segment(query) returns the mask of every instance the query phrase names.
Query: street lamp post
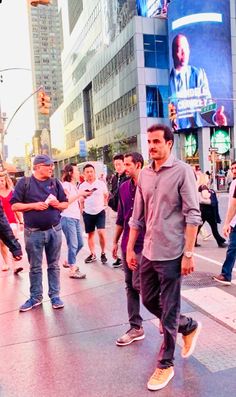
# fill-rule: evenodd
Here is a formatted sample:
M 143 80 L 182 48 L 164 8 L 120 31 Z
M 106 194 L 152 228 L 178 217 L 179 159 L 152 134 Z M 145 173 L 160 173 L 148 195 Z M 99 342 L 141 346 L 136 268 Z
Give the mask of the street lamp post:
M 6 114 L 6 113 L 1 111 L 1 107 L 0 109 L 0 171 L 2 171 L 4 167 L 3 166 L 3 161 L 5 160 L 4 149 L 4 145 L 5 127 L 5 123 L 7 119 Z
M 214 147 L 210 147 L 209 150 L 210 153 L 213 166 L 212 171 L 213 187 L 214 191 L 215 190 L 217 189 L 216 178 L 216 174 L 215 170 L 216 166 L 216 157 L 218 150 L 218 148 Z

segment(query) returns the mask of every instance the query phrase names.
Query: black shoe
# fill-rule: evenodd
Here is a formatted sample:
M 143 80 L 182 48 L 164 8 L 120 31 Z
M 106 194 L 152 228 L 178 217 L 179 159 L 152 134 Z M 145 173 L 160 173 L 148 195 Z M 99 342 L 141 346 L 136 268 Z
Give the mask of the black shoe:
M 218 244 L 219 249 L 220 248 L 224 248 L 228 247 L 228 245 L 225 241 L 224 243 Z
M 200 244 L 196 242 L 195 245 L 195 247 L 201 247 L 201 245 Z
M 91 263 L 95 261 L 96 261 L 96 255 L 92 254 L 91 254 L 84 260 L 86 264 L 87 263 Z
M 103 264 L 107 262 L 107 258 L 105 254 L 106 253 L 101 253 L 101 261 Z
M 122 266 L 122 260 L 120 258 L 116 258 L 118 259 L 111 265 L 115 268 L 118 268 Z

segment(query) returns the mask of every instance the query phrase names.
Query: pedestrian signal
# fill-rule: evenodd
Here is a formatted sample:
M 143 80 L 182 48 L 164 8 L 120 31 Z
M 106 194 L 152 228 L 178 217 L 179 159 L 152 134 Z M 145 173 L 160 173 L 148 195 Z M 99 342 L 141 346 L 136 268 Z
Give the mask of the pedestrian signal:
M 176 120 L 176 116 L 177 114 L 175 105 L 173 103 L 169 103 L 168 106 L 169 119 L 172 120 Z

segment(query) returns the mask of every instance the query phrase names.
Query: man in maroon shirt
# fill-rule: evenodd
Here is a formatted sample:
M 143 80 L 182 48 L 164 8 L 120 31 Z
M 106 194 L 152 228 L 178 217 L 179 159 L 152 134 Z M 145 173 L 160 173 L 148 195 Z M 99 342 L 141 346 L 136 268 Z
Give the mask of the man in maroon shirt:
M 118 246 L 118 242 L 123 232 L 121 244 L 123 270 L 124 268 L 127 297 L 127 305 L 130 327 L 130 328 L 124 335 L 117 339 L 116 344 L 119 346 L 125 346 L 135 341 L 143 339 L 145 337 L 142 325 L 142 318 L 140 315 L 139 281 L 139 270 L 137 269 L 134 271 L 130 270 L 126 261 L 126 250 L 129 234 L 129 220 L 132 214 L 137 182 L 139 174 L 144 162 L 142 155 L 136 152 L 129 153 L 124 156 L 124 163 L 126 175 L 130 177 L 130 179 L 122 183 L 119 189 L 119 199 L 118 210 L 115 233 L 112 252 L 115 259 L 117 258 Z M 135 251 L 140 259 L 143 247 L 144 231 L 141 231 L 135 245 Z

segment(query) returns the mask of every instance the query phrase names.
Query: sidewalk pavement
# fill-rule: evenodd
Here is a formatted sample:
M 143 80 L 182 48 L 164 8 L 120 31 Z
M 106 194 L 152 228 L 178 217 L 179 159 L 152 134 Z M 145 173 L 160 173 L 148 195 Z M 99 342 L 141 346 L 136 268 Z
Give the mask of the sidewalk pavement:
M 163 339 L 151 314 L 142 307 L 142 313 L 146 338 L 125 347 L 117 347 L 114 341 L 129 328 L 127 321 L 126 298 L 122 270 L 111 268 L 112 259 L 110 255 L 108 264 L 104 265 L 99 261 L 86 265 L 82 262 L 89 252 L 84 247 L 80 256 L 81 270 L 87 272 L 87 278 L 83 280 L 69 279 L 68 270 L 61 267 L 61 297 L 66 305 L 62 310 L 53 310 L 47 295 L 46 265 L 44 263 L 44 304 L 22 314 L 17 309 L 28 297 L 29 291 L 27 260 L 24 256 L 25 271 L 16 276 L 11 272 L 1 272 L 0 277 L 1 298 L 0 303 L 0 341 L 1 351 L 0 374 L 0 397 L 123 397 L 150 396 L 152 392 L 147 390 L 146 383 L 156 366 L 157 352 Z M 188 314 L 201 321 L 203 326 L 195 351 L 189 359 L 181 359 L 181 336 L 177 340 L 175 366 L 175 375 L 166 388 L 155 394 L 162 397 L 225 397 L 236 395 L 236 334 L 195 305 L 182 301 L 182 312 Z M 63 245 L 61 260 L 65 258 L 65 245 Z M 224 353 L 231 351 L 231 357 Z

